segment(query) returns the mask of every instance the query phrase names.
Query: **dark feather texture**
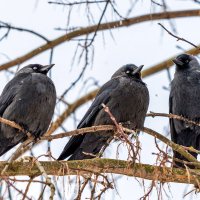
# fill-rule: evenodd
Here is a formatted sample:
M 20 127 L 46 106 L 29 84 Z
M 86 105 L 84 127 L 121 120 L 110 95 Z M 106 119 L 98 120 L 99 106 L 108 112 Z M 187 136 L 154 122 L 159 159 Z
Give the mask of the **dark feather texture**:
M 4 118 L 15 122 L 20 125 L 26 130 L 32 134 L 36 137 L 42 136 L 47 130 L 53 115 L 56 99 L 56 93 L 54 85 L 50 78 L 47 77 L 46 74 L 53 65 L 45 66 L 36 64 L 32 65 L 29 65 L 21 69 L 16 75 L 5 87 L 0 98 L 0 116 Z M 5 153 L 20 142 L 24 141 L 26 138 L 26 134 L 11 127 L 2 123 L 0 125 L 0 156 Z
M 169 101 L 169 112 L 178 115 L 180 115 L 194 121 L 199 122 L 200 120 L 200 66 L 198 62 L 195 57 L 186 54 L 182 54 L 175 59 L 174 62 L 176 65 L 176 70 L 174 78 L 171 84 L 171 89 Z M 189 147 L 191 146 L 195 148 L 195 149 L 199 149 L 199 145 L 200 127 L 193 125 L 187 123 L 179 120 L 174 119 L 170 119 L 170 123 L 171 137 L 174 142 L 181 145 Z M 174 151 L 174 157 L 183 160 L 187 160 L 178 153 Z M 183 167 L 184 165 L 178 162 L 175 162 L 177 166 Z M 193 157 L 197 157 L 197 153 L 192 153 Z
M 143 125 L 149 102 L 149 95 L 148 90 L 146 86 L 142 81 L 140 77 L 140 71 L 142 67 L 138 69 L 135 65 L 129 64 L 131 65 L 126 65 L 121 68 L 112 76 L 111 80 L 104 84 L 99 91 L 95 99 L 90 107 L 79 124 L 77 128 L 89 127 L 95 125 L 104 125 L 113 124 L 112 120 L 104 110 L 102 106 L 102 103 L 109 107 L 110 110 L 118 122 L 131 122 L 131 128 L 135 129 L 143 127 Z M 93 158 L 91 155 L 85 155 L 84 153 L 96 154 L 100 152 L 101 148 L 106 144 L 107 140 L 111 137 L 111 133 L 108 130 L 103 132 L 98 132 L 91 134 L 87 134 L 75 136 L 71 137 L 71 138 L 66 145 L 58 159 L 58 160 L 62 160 L 70 156 L 69 160 L 77 160 Z

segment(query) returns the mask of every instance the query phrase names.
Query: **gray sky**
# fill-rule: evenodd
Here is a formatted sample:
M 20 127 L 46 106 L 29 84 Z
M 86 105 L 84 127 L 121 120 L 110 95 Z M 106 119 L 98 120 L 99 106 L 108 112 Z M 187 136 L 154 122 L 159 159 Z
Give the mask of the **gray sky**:
M 93 65 L 88 67 L 84 76 L 77 86 L 67 95 L 66 100 L 70 103 L 87 92 L 95 88 L 90 86 L 94 83 L 90 80 L 83 89 L 83 82 L 90 77 L 95 77 L 100 86 L 108 80 L 116 69 L 125 64 L 132 63 L 138 65 L 145 64 L 145 69 L 169 57 L 182 52 L 175 45 L 180 45 L 184 50 L 193 47 L 181 41 L 178 41 L 162 30 L 157 21 L 153 21 L 136 25 L 126 28 L 122 28 L 98 33 L 94 43 L 94 59 Z M 69 10 L 61 6 L 51 5 L 47 3 L 49 1 L 21 0 L 16 1 L 6 0 L 1 0 L 0 7 L 0 20 L 9 23 L 14 26 L 28 28 L 36 31 L 44 35 L 50 39 L 53 39 L 65 33 L 54 29 L 58 27 L 65 28 L 67 24 L 67 17 Z M 72 67 L 72 60 L 77 43 L 77 41 L 69 41 L 55 48 L 54 52 L 53 61 L 56 65 L 52 71 L 52 78 L 56 86 L 58 96 L 61 95 L 65 88 L 69 87 L 71 83 L 79 74 L 83 66 L 83 60 L 79 65 L 76 61 Z M 0 64 L 13 59 L 43 44 L 45 42 L 31 34 L 11 31 L 7 39 L 0 42 Z M 169 83 L 166 70 L 144 79 L 149 89 L 150 95 L 150 100 L 149 111 L 168 113 L 168 99 L 169 91 L 163 89 L 163 86 L 169 87 Z M 200 18 L 194 18 L 173 19 L 173 23 L 176 27 L 179 36 L 187 39 L 197 45 L 199 44 L 200 27 L 199 29 Z M 117 181 L 119 195 L 116 194 L 115 199 L 128 200 L 132 200 L 139 199 L 143 194 L 143 190 L 139 182 L 133 178 L 127 177 L 123 177 Z M 156 156 L 152 156 L 152 152 L 157 152 L 153 138 L 145 134 L 141 134 L 140 139 L 142 146 L 142 162 L 147 163 L 154 164 Z M 89 23 L 85 15 L 86 10 L 74 7 L 71 14 L 70 27 L 85 26 Z M 170 184 L 169 189 L 166 183 L 166 188 L 169 197 L 163 194 L 163 199 L 182 199 L 183 192 L 187 192 L 184 184 Z M 154 129 L 161 133 L 165 133 L 168 126 L 168 120 L 163 118 L 155 118 L 153 119 L 146 119 L 145 126 Z M 168 0 L 167 2 L 171 10 L 198 9 L 200 6 L 189 1 L 173 0 Z M 141 1 L 137 3 L 131 16 L 135 16 L 152 13 L 154 10 L 149 0 Z M 23 63 L 20 67 L 30 63 L 36 63 L 45 64 L 49 62 L 49 51 L 48 51 Z M 68 138 L 52 141 L 52 152 L 55 157 L 59 155 L 68 139 Z M 0 92 L 11 77 L 4 72 L 0 72 Z M 125 16 L 130 1 L 127 0 L 122 3 L 118 2 L 118 8 L 121 14 Z M 107 149 L 105 156 L 111 158 L 115 157 L 116 143 Z M 46 153 L 46 143 L 34 150 L 35 156 Z M 91 11 L 94 15 L 94 18 L 97 23 L 101 13 L 98 7 L 93 6 Z M 80 119 L 91 103 L 86 103 L 77 113 L 77 118 Z M 75 125 L 72 119 L 68 119 L 65 124 L 65 129 L 70 130 L 75 129 Z M 121 146 L 119 157 L 122 159 L 127 157 L 125 147 Z M 29 193 L 29 197 L 33 196 L 41 186 L 33 186 Z M 108 21 L 115 19 L 109 9 L 106 15 Z M 171 30 L 169 22 L 165 20 L 159 20 L 165 27 Z M 66 200 L 74 191 L 66 186 Z M 56 107 L 56 114 L 60 114 L 63 110 L 63 106 Z M 111 199 L 112 195 L 111 190 L 105 194 L 105 199 Z M 157 199 L 157 194 L 155 189 L 150 198 L 151 199 Z M 184 199 L 198 199 L 198 196 L 194 195 Z M 174 67 L 170 71 L 173 78 Z M 147 187 L 150 182 L 144 181 Z M 160 8 L 156 7 L 156 12 L 159 12 Z M 3 159 L 10 157 L 8 153 Z M 1 36 L 5 30 L 0 30 Z M 11 70 L 16 71 L 16 66 Z M 24 187 L 23 183 L 19 186 Z M 19 195 L 16 199 L 20 199 Z M 56 131 L 61 132 L 62 130 Z

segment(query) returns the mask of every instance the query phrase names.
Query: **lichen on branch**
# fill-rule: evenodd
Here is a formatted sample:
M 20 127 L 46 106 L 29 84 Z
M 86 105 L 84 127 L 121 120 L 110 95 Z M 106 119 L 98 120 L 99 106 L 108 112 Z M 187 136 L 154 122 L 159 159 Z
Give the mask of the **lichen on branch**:
M 190 178 L 188 178 L 188 172 L 182 169 L 165 167 L 160 167 L 146 164 L 136 163 L 129 161 L 110 159 L 102 159 L 98 158 L 96 159 L 85 160 L 77 161 L 40 161 L 40 163 L 44 169 L 47 175 L 62 176 L 69 175 L 79 175 L 95 173 L 110 173 L 136 177 L 151 180 L 155 180 L 163 182 L 170 182 L 185 183 L 196 184 L 196 180 L 200 181 L 200 176 L 196 174 L 193 176 L 195 170 L 190 170 Z M 9 166 L 3 177 L 8 176 L 37 176 L 41 175 L 41 171 L 40 171 L 35 163 L 31 160 L 25 160 L 21 159 L 20 161 L 15 161 L 9 164 Z M 0 171 L 4 168 L 7 162 L 0 162 Z

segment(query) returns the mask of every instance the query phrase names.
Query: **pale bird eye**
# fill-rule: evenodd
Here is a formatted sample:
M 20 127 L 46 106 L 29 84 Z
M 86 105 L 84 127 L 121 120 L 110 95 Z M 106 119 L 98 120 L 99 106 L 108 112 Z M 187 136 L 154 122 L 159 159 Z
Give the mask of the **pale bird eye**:
M 37 70 L 37 67 L 33 67 L 33 70 Z
M 131 72 L 128 70 L 125 72 L 128 74 Z

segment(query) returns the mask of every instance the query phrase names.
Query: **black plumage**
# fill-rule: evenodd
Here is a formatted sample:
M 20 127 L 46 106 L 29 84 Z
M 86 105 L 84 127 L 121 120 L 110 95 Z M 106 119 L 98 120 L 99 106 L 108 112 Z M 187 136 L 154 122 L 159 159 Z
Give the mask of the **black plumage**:
M 4 118 L 15 122 L 21 126 L 27 131 L 34 135 L 37 138 L 43 135 L 47 130 L 53 115 L 56 99 L 56 94 L 55 87 L 51 79 L 46 76 L 47 72 L 52 68 L 53 64 L 51 65 L 44 66 L 37 64 L 33 64 L 25 67 L 18 71 L 15 76 L 5 87 L 0 97 L 0 116 Z M 24 141 L 27 137 L 26 134 L 3 123 L 0 123 L 0 156 L 5 153 L 20 142 Z
M 88 127 L 95 125 L 114 125 L 108 114 L 103 110 L 102 103 L 109 107 L 110 110 L 118 122 L 127 123 L 125 122 L 130 122 L 129 128 L 135 129 L 143 127 L 145 116 L 148 108 L 149 102 L 149 93 L 145 83 L 141 79 L 141 74 L 140 72 L 143 66 L 137 67 L 133 64 L 129 64 L 122 67 L 117 71 L 113 75 L 111 79 L 101 87 L 95 99 L 83 118 L 80 122 L 77 128 L 81 128 Z M 69 160 L 78 160 L 94 158 L 90 155 L 85 155 L 84 152 L 96 155 L 100 152 L 101 148 L 105 145 L 107 141 L 112 135 L 109 130 L 102 132 L 96 132 L 96 133 L 80 135 L 71 137 L 62 152 L 58 159 L 58 160 L 62 160 L 70 156 Z
M 178 115 L 180 115 L 191 120 L 200 123 L 200 66 L 197 60 L 193 55 L 182 54 L 172 61 L 176 64 L 176 71 L 173 80 L 171 84 L 171 90 L 169 100 L 169 112 Z M 196 149 L 200 149 L 200 127 L 178 120 L 174 119 L 170 119 L 170 123 L 171 139 L 176 143 L 188 147 L 192 146 Z M 177 159 L 188 161 L 184 157 L 175 151 L 174 152 L 174 158 L 179 158 Z M 185 166 L 181 163 L 175 162 L 177 166 L 181 167 Z M 190 152 L 193 156 L 197 158 L 197 154 L 193 152 Z

